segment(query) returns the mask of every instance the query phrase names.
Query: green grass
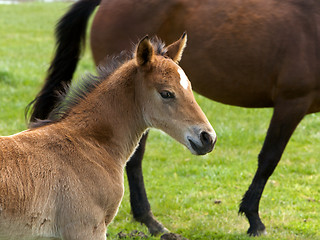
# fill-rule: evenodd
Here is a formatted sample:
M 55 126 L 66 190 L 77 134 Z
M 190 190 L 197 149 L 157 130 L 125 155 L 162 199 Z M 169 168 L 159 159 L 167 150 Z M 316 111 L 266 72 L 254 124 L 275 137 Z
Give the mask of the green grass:
M 144 174 L 147 191 L 154 215 L 169 229 L 190 239 L 251 239 L 245 233 L 248 227 L 246 219 L 237 213 L 240 200 L 252 180 L 257 164 L 257 156 L 261 148 L 273 109 L 245 109 L 219 104 L 197 95 L 197 99 L 213 125 L 218 135 L 218 142 L 216 148 L 211 154 L 201 157 L 191 155 L 188 150 L 161 132 L 152 130 L 149 139 L 144 164 Z M 24 117 L 24 108 L 34 97 L 41 85 L 52 56 L 54 47 L 53 29 L 57 20 L 66 10 L 70 3 L 27 3 L 15 5 L 0 5 L 0 129 L 1 135 L 13 134 L 26 128 Z M 294 134 L 286 150 L 278 167 L 268 183 L 261 200 L 261 216 L 267 227 L 268 234 L 259 239 L 320 239 L 320 213 L 320 151 L 320 121 L 319 114 L 313 114 L 305 118 Z M 147 233 L 147 229 L 131 219 L 128 195 L 128 188 L 126 183 L 126 192 L 117 216 L 109 228 L 110 239 L 115 239 L 118 232 L 122 231 L 129 233 L 135 229 Z M 78 76 L 87 71 L 95 71 L 88 48 L 76 74 Z M 221 200 L 221 204 L 215 204 L 214 200 Z M 159 239 L 159 237 L 150 237 L 150 239 Z

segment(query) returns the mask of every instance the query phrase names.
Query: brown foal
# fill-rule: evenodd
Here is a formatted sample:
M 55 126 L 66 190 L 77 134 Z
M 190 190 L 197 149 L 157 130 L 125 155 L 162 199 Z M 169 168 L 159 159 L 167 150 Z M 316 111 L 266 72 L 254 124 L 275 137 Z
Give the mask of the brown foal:
M 153 43 L 146 37 L 137 45 L 134 57 L 116 64 L 112 61 L 111 68 L 100 68 L 100 76 L 84 79 L 80 85 L 71 87 L 68 93 L 60 103 L 52 112 L 47 120 L 38 122 L 30 129 L 15 135 L 0 138 L 0 239 L 53 239 L 76 240 L 102 240 L 106 238 L 106 228 L 115 216 L 123 195 L 123 171 L 128 159 L 135 149 L 140 138 L 147 128 L 154 127 L 162 130 L 184 145 L 194 154 L 206 154 L 213 149 L 216 138 L 215 132 L 195 100 L 191 88 L 191 84 L 178 63 L 186 43 L 186 34 L 181 39 L 166 48 L 154 41 Z

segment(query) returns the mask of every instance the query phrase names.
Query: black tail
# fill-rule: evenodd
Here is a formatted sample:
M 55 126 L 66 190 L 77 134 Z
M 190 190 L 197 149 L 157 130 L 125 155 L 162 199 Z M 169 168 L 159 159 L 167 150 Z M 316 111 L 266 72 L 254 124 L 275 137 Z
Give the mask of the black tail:
M 72 5 L 72 6 L 68 12 L 61 18 L 56 27 L 55 35 L 56 37 L 56 52 L 53 60 L 48 70 L 46 79 L 43 87 L 34 100 L 30 103 L 28 105 L 25 112 L 26 119 L 30 111 L 30 124 L 38 119 L 46 119 L 59 100 L 57 92 L 65 92 L 66 90 L 65 86 L 69 85 L 77 66 L 81 53 L 84 48 L 85 44 L 86 31 L 88 20 L 97 5 L 99 5 L 101 0 L 81 0 Z

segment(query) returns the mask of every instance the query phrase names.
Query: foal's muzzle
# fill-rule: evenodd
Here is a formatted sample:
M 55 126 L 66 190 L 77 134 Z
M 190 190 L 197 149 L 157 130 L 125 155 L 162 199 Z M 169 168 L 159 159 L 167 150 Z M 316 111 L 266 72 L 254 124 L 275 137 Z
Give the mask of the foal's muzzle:
M 193 151 L 192 152 L 197 155 L 204 155 L 212 151 L 216 142 L 216 136 L 215 132 L 210 133 L 206 131 L 202 131 L 197 138 L 196 138 L 189 136 L 188 135 L 187 139 Z

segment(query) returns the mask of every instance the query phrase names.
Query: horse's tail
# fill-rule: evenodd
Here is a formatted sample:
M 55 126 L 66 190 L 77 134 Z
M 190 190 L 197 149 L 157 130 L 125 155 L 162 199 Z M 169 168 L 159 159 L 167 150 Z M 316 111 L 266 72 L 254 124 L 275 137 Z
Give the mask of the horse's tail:
M 41 90 L 33 101 L 28 104 L 25 111 L 26 120 L 28 118 L 28 114 L 30 114 L 30 123 L 34 122 L 38 119 L 46 119 L 50 113 L 59 101 L 59 98 L 57 92 L 65 92 L 68 85 L 70 84 L 82 51 L 85 45 L 86 30 L 89 17 L 92 13 L 101 0 L 81 0 L 72 5 L 72 6 L 69 10 L 60 20 L 56 26 L 55 34 L 56 38 L 56 50 L 55 55 L 48 70 L 45 82 Z

